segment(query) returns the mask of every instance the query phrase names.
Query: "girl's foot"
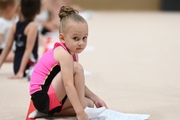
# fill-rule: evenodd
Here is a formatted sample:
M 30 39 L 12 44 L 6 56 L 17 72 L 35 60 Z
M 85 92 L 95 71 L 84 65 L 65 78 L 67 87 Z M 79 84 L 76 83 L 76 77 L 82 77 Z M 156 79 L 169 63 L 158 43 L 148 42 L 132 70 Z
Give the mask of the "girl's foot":
M 47 114 L 39 112 L 39 111 L 36 110 L 34 111 L 33 112 L 29 114 L 28 118 L 34 118 L 45 117 L 49 116 Z
M 88 118 L 93 118 L 99 116 L 106 108 L 105 107 L 95 108 L 86 107 L 84 110 L 85 112 L 88 116 Z

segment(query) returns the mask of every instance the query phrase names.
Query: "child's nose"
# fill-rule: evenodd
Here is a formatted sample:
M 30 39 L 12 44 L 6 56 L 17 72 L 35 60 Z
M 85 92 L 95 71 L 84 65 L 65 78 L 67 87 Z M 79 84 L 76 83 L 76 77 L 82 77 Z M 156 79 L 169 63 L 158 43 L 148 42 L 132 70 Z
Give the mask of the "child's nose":
M 83 40 L 80 40 L 79 43 L 79 45 L 83 45 L 84 41 L 83 43 Z

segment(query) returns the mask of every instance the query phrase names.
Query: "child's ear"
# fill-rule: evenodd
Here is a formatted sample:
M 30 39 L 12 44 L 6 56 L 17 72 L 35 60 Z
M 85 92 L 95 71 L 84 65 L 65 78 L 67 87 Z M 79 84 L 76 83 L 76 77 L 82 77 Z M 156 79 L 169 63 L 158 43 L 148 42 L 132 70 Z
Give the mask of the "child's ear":
M 59 35 L 59 40 L 63 43 L 65 43 L 64 36 L 61 32 Z

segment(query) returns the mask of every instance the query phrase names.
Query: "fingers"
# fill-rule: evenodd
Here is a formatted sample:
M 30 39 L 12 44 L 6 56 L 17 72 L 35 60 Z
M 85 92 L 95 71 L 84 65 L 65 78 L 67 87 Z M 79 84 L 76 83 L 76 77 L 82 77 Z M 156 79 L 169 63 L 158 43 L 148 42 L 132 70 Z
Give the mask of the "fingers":
M 101 107 L 100 104 L 96 103 L 98 104 L 95 104 L 97 108 Z
M 22 79 L 22 77 L 20 76 L 13 76 L 9 77 L 9 79 Z
M 107 110 L 109 108 L 107 106 L 104 102 L 104 106 Z
M 97 108 L 102 107 L 104 107 L 102 106 L 104 105 L 99 102 L 97 102 L 96 105 Z
M 97 108 L 102 107 L 106 107 L 104 108 L 108 109 L 107 105 L 102 101 L 100 102 L 96 102 L 95 104 Z

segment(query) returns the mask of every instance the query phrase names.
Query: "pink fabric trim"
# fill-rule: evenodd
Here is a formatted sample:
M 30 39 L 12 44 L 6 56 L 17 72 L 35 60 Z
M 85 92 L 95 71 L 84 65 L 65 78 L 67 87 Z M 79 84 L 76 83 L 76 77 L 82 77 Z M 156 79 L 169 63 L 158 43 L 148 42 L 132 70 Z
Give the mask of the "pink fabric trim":
M 60 103 L 59 101 L 54 90 L 53 86 L 51 84 L 48 91 L 49 101 L 50 99 L 49 104 L 49 111 L 50 111 L 55 108 L 62 105 L 61 101 Z

